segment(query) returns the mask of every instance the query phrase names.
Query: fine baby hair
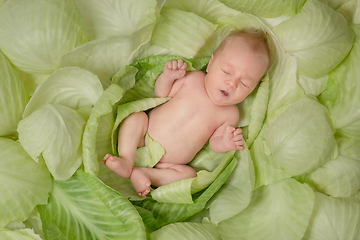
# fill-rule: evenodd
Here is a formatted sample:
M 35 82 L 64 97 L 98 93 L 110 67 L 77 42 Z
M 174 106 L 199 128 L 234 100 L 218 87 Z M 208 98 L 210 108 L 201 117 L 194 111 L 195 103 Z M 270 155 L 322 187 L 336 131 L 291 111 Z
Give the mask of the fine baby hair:
M 270 50 L 267 32 L 261 29 L 253 28 L 247 28 L 247 29 L 231 31 L 223 40 L 214 52 L 214 56 L 217 53 L 221 52 L 228 43 L 234 38 L 240 38 L 245 36 L 250 37 L 248 38 L 252 40 L 251 43 L 251 47 L 255 50 L 257 50 L 263 46 L 264 46 L 267 54 L 271 62 L 270 55 Z

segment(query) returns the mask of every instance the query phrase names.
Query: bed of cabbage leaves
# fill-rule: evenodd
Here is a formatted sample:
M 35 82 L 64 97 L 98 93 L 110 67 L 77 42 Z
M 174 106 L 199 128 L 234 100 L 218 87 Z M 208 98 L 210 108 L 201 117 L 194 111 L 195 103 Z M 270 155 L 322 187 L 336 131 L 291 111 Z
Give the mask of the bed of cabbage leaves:
M 131 0 L 0 0 L 0 239 L 167 239 L 285 239 L 360 239 L 360 0 L 268 0 Z M 230 31 L 246 29 L 250 27 L 261 28 L 268 33 L 271 56 L 271 67 L 255 91 L 238 105 L 241 115 L 238 126 L 244 130 L 246 150 L 215 154 L 206 144 L 189 164 L 199 173 L 196 178 L 186 179 L 153 189 L 147 197 L 138 197 L 128 178 L 124 179 L 109 171 L 100 161 L 106 153 L 116 154 L 117 132 L 121 121 L 132 112 L 145 111 L 166 102 L 169 98 L 155 98 L 154 83 L 168 60 L 182 59 L 188 64 L 187 71 L 205 70 L 211 54 Z M 159 154 L 154 150 L 142 149 L 138 157 L 143 165 L 150 166 L 154 164 L 153 156 Z

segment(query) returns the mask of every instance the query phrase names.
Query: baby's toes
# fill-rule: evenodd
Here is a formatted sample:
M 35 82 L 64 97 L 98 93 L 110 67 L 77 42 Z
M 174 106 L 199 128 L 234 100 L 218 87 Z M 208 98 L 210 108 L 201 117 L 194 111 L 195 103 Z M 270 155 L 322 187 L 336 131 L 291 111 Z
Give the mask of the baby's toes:
M 150 188 L 145 190 L 144 190 L 141 195 L 144 196 L 145 196 L 150 192 Z
M 140 197 L 141 196 L 146 196 L 150 191 L 150 183 L 148 187 L 147 187 L 142 191 L 138 193 Z
M 109 154 L 106 154 L 103 159 L 102 163 L 105 164 L 105 162 L 113 155 Z

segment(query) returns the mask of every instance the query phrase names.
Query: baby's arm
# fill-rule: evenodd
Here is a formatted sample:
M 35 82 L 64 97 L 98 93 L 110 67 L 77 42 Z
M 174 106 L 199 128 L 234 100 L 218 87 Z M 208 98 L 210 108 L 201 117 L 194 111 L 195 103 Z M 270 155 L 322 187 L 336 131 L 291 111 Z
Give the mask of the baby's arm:
M 183 83 L 183 81 L 174 81 L 184 77 L 186 73 L 185 69 L 187 65 L 188 64 L 184 63 L 181 59 L 176 61 L 170 61 L 165 64 L 163 72 L 158 78 L 155 83 L 155 95 L 158 97 L 164 97 L 173 96 L 174 94 L 173 88 L 179 89 Z
M 233 150 L 245 150 L 244 143 L 241 129 L 237 129 L 233 126 L 237 126 L 239 119 L 239 112 L 236 106 L 232 106 L 234 107 L 226 114 L 226 118 L 227 118 L 223 124 L 215 130 L 211 137 L 210 136 L 209 143 L 210 147 L 213 151 L 218 153 L 222 153 Z
M 212 136 L 209 141 L 210 148 L 215 152 L 220 153 L 224 153 L 228 151 L 235 150 L 243 150 L 245 149 L 244 144 L 244 142 L 241 129 L 238 129 L 231 126 L 228 126 L 224 132 L 223 127 L 225 126 L 223 126 L 216 130 Z

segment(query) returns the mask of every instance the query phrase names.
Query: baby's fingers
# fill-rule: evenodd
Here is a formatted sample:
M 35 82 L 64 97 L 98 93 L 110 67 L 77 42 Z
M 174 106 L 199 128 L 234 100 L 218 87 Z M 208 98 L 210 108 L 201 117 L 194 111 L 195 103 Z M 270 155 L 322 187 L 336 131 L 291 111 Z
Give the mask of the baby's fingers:
M 242 134 L 241 135 L 242 131 L 241 129 L 236 129 L 233 134 L 234 134 L 233 140 L 234 140 L 236 147 L 237 150 L 243 150 L 246 148 L 242 145 L 244 145 L 243 135 Z
M 175 61 L 172 61 L 172 69 L 177 70 L 175 69 L 179 69 L 179 66 L 183 64 L 182 61 L 183 60 L 179 60 Z
M 236 150 L 243 150 L 246 148 L 242 145 L 244 144 L 236 144 Z
M 173 68 L 173 61 L 170 61 L 166 62 L 164 66 L 164 70 L 167 69 L 172 70 Z
M 184 61 L 180 59 L 178 60 L 170 61 L 166 63 L 166 67 L 171 70 L 175 70 L 182 69 L 182 70 L 186 68 L 187 64 L 183 62 Z
M 230 140 L 234 137 L 234 133 L 236 130 L 234 127 L 230 126 L 229 125 L 226 129 L 225 133 L 224 134 L 224 138 L 228 140 Z
M 244 145 L 244 140 L 243 139 L 241 140 L 235 141 L 235 146 L 237 150 L 243 150 L 246 148 L 242 145 Z
M 240 128 L 236 128 L 238 129 L 235 129 L 234 133 L 233 131 L 234 136 L 238 136 L 241 135 L 242 131 L 242 129 Z
M 183 60 L 178 60 L 178 65 L 179 69 L 184 70 L 186 69 L 187 65 L 188 64 L 182 61 Z M 179 64 L 179 61 L 181 61 L 181 64 Z

